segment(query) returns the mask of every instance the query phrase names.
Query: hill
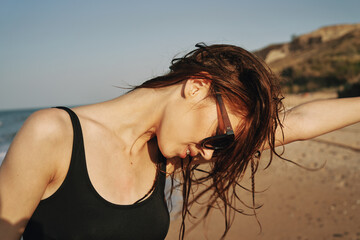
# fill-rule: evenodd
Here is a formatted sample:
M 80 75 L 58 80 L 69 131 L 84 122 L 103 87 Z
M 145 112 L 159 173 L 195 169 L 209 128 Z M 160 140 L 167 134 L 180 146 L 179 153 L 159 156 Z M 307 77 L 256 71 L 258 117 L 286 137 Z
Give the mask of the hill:
M 331 89 L 335 91 L 340 91 L 347 90 L 355 85 L 359 87 L 360 81 L 360 24 L 348 24 L 344 25 L 336 25 L 323 27 L 313 32 L 294 37 L 291 41 L 287 43 L 273 44 L 262 49 L 253 52 L 265 61 L 270 66 L 273 71 L 281 77 L 281 83 L 285 92 L 292 93 L 315 91 L 327 89 Z

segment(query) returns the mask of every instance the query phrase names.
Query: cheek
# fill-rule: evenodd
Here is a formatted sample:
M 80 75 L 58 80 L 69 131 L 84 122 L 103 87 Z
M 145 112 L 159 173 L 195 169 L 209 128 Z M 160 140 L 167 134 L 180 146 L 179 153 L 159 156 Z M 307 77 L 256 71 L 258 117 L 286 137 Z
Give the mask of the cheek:
M 181 154 L 188 144 L 195 144 L 199 143 L 202 139 L 209 136 L 209 126 L 211 126 L 210 122 L 214 122 L 214 120 L 211 121 L 210 117 L 202 111 L 196 110 L 198 111 L 188 111 L 183 114 L 178 114 L 174 113 L 168 116 L 162 120 L 161 124 L 157 130 L 156 134 L 158 139 L 158 145 L 160 150 L 165 157 L 173 157 L 176 155 Z
M 189 114 L 180 114 L 180 112 L 173 112 L 164 116 L 164 117 L 156 133 L 158 141 L 158 145 L 160 150 L 164 156 L 168 158 L 173 157 L 176 155 L 181 154 L 181 151 L 186 147 L 191 136 L 195 129 L 193 128 L 192 119 L 189 118 Z
M 165 110 L 161 123 L 156 133 L 160 150 L 164 156 L 169 158 L 181 154 L 188 145 L 194 145 L 199 143 L 203 139 L 210 136 L 216 130 L 217 122 L 217 113 L 215 105 L 213 104 L 208 107 L 203 107 L 189 110 L 189 106 L 179 105 L 175 108 Z

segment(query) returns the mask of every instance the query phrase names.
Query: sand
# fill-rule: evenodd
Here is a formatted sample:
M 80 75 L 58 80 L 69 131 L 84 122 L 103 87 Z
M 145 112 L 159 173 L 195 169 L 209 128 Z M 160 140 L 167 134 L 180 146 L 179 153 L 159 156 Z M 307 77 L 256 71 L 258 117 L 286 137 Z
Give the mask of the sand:
M 256 177 L 256 190 L 262 190 L 268 188 L 265 192 L 256 194 L 256 202 L 264 205 L 257 211 L 259 220 L 262 226 L 262 232 L 259 234 L 259 227 L 254 217 L 237 214 L 231 229 L 225 239 L 238 239 L 285 240 L 356 239 L 360 239 L 360 128 L 360 124 L 356 124 L 311 140 L 286 144 L 284 156 L 305 166 L 312 168 L 320 167 L 326 160 L 326 165 L 318 171 L 308 171 L 277 158 L 273 162 L 269 168 L 265 170 L 261 169 L 267 164 L 267 153 L 263 154 L 261 161 L 261 167 Z M 224 229 L 223 217 L 219 211 L 215 211 L 204 226 L 200 225 L 192 231 L 186 235 L 185 239 L 219 239 Z M 292 106 L 306 101 L 315 99 L 314 95 L 291 96 L 287 100 L 287 106 Z M 180 217 L 171 222 L 167 240 L 178 239 Z M 243 199 L 250 204 L 250 195 L 243 191 Z M 249 186 L 250 182 L 248 177 L 243 180 L 244 185 Z M 333 97 L 326 94 L 319 98 Z M 248 213 L 252 212 L 244 208 Z M 191 223 L 186 224 L 189 228 Z

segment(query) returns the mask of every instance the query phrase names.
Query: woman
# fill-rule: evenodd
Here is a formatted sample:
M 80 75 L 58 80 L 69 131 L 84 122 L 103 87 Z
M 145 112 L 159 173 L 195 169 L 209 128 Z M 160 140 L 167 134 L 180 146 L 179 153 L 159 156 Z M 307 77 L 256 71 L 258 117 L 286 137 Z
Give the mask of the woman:
M 208 208 L 221 201 L 226 208 L 225 213 L 235 209 L 233 205 L 237 197 L 235 190 L 249 163 L 253 174 L 256 170 L 259 152 L 267 148 L 276 155 L 274 147 L 298 140 L 305 140 L 360 121 L 360 98 L 325 100 L 305 104 L 288 111 L 283 111 L 279 88 L 271 71 L 252 54 L 239 47 L 228 45 L 218 45 L 206 46 L 202 44 L 181 59 L 174 59 L 168 74 L 149 80 L 123 96 L 105 102 L 73 108 L 54 108 L 37 111 L 28 118 L 14 139 L 0 169 L 0 239 L 19 239 L 24 230 L 24 239 L 165 239 L 169 224 L 169 217 L 164 198 L 164 172 L 171 174 L 178 169 L 182 172 L 184 201 L 182 215 L 186 216 L 190 205 L 206 192 L 211 191 Z M 196 180 L 193 173 L 200 163 L 209 162 L 211 169 Z M 191 184 L 208 184 L 193 197 L 189 199 Z M 180 233 L 183 238 L 185 227 L 183 223 Z M 229 223 L 228 213 L 225 218 Z

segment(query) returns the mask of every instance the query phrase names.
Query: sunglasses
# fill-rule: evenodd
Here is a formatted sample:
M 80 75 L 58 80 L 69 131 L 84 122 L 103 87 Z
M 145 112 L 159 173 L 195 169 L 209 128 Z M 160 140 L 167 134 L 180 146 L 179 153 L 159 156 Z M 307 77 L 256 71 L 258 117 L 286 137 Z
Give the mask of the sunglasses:
M 234 140 L 235 138 L 233 130 L 224 104 L 221 95 L 222 94 L 216 93 L 217 107 L 218 113 L 219 123 L 217 131 L 217 135 L 203 139 L 200 143 L 201 147 L 204 148 L 214 150 L 220 150 L 224 149 L 230 145 Z M 219 115 L 221 116 L 219 119 Z

